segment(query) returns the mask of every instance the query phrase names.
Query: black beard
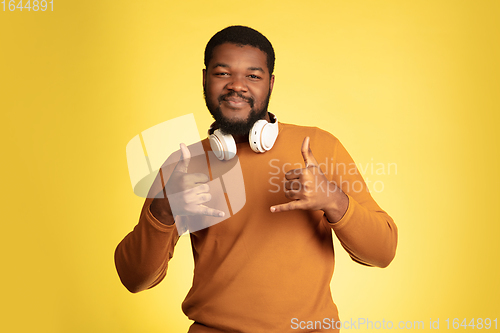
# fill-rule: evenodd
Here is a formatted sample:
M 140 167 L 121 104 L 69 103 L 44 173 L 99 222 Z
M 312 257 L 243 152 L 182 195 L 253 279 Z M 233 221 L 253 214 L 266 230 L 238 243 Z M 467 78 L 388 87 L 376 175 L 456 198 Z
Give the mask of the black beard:
M 219 105 L 214 105 L 207 100 L 206 87 L 204 87 L 204 96 L 206 105 L 218 127 L 223 133 L 233 135 L 247 135 L 256 121 L 264 118 L 267 112 L 271 91 L 269 91 L 262 109 L 254 109 L 255 104 L 253 98 L 247 98 L 236 92 L 231 92 L 225 95 L 221 95 L 218 99 Z M 220 109 L 220 104 L 224 99 L 229 97 L 238 97 L 246 100 L 249 104 L 251 108 L 250 114 L 248 115 L 247 119 L 234 121 L 223 116 L 223 115 Z

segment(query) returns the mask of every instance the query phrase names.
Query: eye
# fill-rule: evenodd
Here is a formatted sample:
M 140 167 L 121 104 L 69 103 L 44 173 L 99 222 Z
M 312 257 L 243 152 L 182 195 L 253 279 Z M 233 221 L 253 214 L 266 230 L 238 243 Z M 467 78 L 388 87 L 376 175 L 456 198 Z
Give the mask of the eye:
M 218 73 L 214 73 L 215 76 L 227 76 L 230 74 L 225 72 L 220 72 Z
M 261 77 L 257 75 L 253 74 L 248 75 L 249 78 L 255 80 L 261 79 Z

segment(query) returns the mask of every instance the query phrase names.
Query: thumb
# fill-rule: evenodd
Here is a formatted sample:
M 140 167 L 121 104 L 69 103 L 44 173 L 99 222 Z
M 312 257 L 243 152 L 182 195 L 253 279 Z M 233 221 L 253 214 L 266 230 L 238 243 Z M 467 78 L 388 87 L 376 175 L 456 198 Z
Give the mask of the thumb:
M 306 168 L 313 165 L 317 167 L 318 164 L 310 148 L 310 139 L 309 137 L 305 137 L 305 138 L 302 145 L 301 151 L 305 164 Z
M 174 170 L 175 171 L 181 172 L 183 173 L 187 173 L 188 167 L 190 161 L 191 155 L 189 150 L 185 144 L 181 142 L 180 146 L 180 150 L 181 154 L 179 161 L 176 166 Z

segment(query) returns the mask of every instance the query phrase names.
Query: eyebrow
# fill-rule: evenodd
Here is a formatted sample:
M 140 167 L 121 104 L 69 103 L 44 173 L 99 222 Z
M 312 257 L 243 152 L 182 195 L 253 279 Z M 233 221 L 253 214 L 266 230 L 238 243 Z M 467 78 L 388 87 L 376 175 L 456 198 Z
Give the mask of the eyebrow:
M 265 71 L 260 67 L 249 67 L 248 69 L 252 71 L 259 71 L 265 74 Z
M 227 64 L 223 63 L 215 63 L 212 67 L 212 69 L 214 69 L 218 67 L 226 68 L 230 68 L 231 67 Z M 253 71 L 259 71 L 265 74 L 265 71 L 260 67 L 249 67 L 248 70 Z
M 229 68 L 230 66 L 226 64 L 222 63 L 217 63 L 213 65 L 212 68 L 214 69 L 218 67 Z

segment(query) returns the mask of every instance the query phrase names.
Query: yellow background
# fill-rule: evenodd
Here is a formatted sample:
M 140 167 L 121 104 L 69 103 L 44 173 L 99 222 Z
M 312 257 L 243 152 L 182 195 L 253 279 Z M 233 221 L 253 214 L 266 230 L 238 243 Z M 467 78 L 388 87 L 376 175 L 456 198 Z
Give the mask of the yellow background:
M 500 318 L 499 255 L 499 189 L 500 1 L 266 1 L 236 2 L 218 1 L 54 1 L 54 12 L 0 11 L 0 85 L 2 177 L 1 212 L 1 325 L 4 332 L 185 332 L 190 324 L 179 307 L 190 286 L 193 266 L 188 237 L 182 237 L 163 283 L 151 290 L 131 295 L 119 282 L 112 256 L 117 243 L 135 226 L 143 200 L 132 193 L 124 148 L 132 137 L 157 123 L 193 112 L 202 136 L 212 121 L 202 98 L 201 74 L 205 44 L 215 32 L 231 24 L 250 25 L 263 33 L 272 41 L 277 55 L 275 88 L 269 106 L 281 121 L 321 127 L 338 137 L 358 163 L 397 163 L 397 174 L 365 173 L 366 178 L 384 183 L 384 190 L 372 193 L 379 204 L 393 216 L 399 228 L 399 244 L 396 258 L 387 269 L 365 268 L 352 262 L 336 241 L 337 264 L 331 287 L 342 320 L 363 317 L 375 321 L 424 321 L 427 330 L 430 320 L 440 318 L 442 331 L 445 318 Z

